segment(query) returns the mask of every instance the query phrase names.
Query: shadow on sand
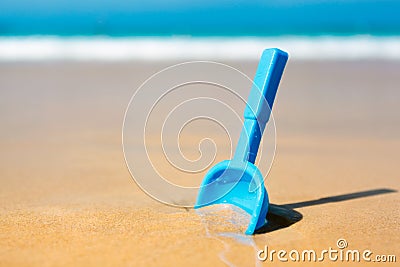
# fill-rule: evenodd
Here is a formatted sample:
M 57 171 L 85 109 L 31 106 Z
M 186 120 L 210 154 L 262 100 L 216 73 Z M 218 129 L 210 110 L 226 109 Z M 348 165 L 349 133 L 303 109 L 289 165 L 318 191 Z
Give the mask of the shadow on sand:
M 383 188 L 381 189 L 377 189 L 346 194 L 322 198 L 314 200 L 300 202 L 281 205 L 271 204 L 269 206 L 269 210 L 266 218 L 267 218 L 268 223 L 257 231 L 256 234 L 268 233 L 274 231 L 288 227 L 293 224 L 300 221 L 303 217 L 302 214 L 293 209 L 299 208 L 330 203 L 345 201 L 353 199 L 366 197 L 383 194 L 397 192 L 396 190 Z

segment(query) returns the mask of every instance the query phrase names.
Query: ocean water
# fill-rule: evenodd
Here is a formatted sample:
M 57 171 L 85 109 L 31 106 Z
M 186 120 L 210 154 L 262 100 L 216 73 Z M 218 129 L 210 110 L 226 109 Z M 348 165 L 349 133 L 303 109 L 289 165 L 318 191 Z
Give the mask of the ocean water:
M 396 60 L 400 59 L 400 2 L 393 0 L 374 1 L 370 0 L 285 0 L 279 1 L 247 0 L 196 0 L 192 1 L 174 0 L 169 1 L 155 0 L 140 1 L 134 0 L 97 1 L 93 0 L 80 1 L 76 0 L 14 0 L 1 3 L 0 14 L 0 61 L 63 60 L 108 60 L 112 61 L 131 60 L 180 60 L 195 59 L 199 60 L 258 59 L 262 50 L 268 47 L 278 47 L 290 52 L 291 60 L 302 59 L 322 60 L 339 59 L 375 59 Z
M 171 60 L 183 61 L 188 60 L 210 60 L 214 61 L 227 60 L 258 60 L 264 48 L 277 47 L 289 52 L 291 60 L 400 60 L 400 36 L 380 36 L 359 35 L 355 36 L 314 36 L 250 37 L 120 37 L 98 36 L 76 36 L 72 37 L 52 36 L 34 36 L 0 37 L 0 61 L 4 62 L 23 61 L 59 60 L 76 61 L 117 61 L 150 60 L 156 61 Z
M 116 0 L 112 1 L 80 0 L 15 0 L 13 1 L 2 1 L 0 11 L 0 35 L 7 36 L 45 35 L 74 36 L 82 35 L 87 36 L 97 35 L 118 36 L 172 36 L 177 35 L 204 36 L 271 36 L 294 35 L 310 36 L 331 35 L 346 36 L 360 34 L 368 34 L 376 36 L 400 35 L 400 18 L 398 14 L 400 7 L 400 2 L 395 0 L 285 0 L 277 1 L 255 0 L 195 0 L 191 1 L 177 0 L 164 1 L 160 0 Z

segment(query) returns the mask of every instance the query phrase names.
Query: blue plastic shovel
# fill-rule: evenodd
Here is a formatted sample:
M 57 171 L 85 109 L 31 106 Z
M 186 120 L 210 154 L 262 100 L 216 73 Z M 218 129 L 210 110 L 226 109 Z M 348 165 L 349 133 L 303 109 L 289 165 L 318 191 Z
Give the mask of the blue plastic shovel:
M 276 48 L 264 50 L 258 66 L 254 81 L 244 113 L 244 123 L 233 160 L 226 160 L 217 164 L 209 170 L 204 179 L 200 188 L 195 208 L 199 208 L 215 204 L 232 204 L 242 209 L 251 215 L 251 219 L 245 234 L 252 234 L 266 223 L 266 217 L 269 204 L 268 195 L 264 185 L 263 176 L 259 170 L 254 164 L 257 154 L 262 135 L 269 118 L 280 80 L 288 58 L 288 54 Z

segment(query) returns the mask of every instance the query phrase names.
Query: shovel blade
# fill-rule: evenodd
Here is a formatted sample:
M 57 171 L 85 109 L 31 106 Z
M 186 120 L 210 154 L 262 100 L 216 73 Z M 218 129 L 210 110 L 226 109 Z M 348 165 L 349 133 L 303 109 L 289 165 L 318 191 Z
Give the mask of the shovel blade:
M 267 193 L 265 189 L 262 175 L 256 166 L 249 162 L 244 163 L 227 160 L 217 164 L 206 174 L 200 189 L 195 208 L 199 208 L 216 204 L 232 204 L 242 209 L 246 212 L 251 215 L 251 219 L 245 234 L 252 234 L 266 223 L 266 218 L 269 202 Z

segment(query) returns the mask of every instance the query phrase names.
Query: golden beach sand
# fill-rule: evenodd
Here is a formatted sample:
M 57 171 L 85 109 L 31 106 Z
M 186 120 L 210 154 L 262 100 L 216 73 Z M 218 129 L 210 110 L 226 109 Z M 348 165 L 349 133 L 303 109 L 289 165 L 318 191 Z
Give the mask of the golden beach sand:
M 250 266 L 289 265 L 294 262 L 280 262 L 277 258 L 263 262 L 257 261 L 257 251 L 266 247 L 271 250 L 337 249 L 337 239 L 345 239 L 348 245 L 346 249 L 371 250 L 374 256 L 379 254 L 400 256 L 400 199 L 399 188 L 400 114 L 398 110 L 400 75 L 400 62 L 308 62 L 295 61 L 289 62 L 274 108 L 274 113 L 277 130 L 277 149 L 274 163 L 266 182 L 270 200 L 275 205 L 270 216 L 277 227 L 265 233 L 252 236 L 239 235 L 240 228 L 215 221 L 212 228 L 199 214 L 190 209 L 179 209 L 161 204 L 143 193 L 132 179 L 126 167 L 121 147 L 121 129 L 124 112 L 133 91 L 150 75 L 170 64 L 166 62 L 158 63 L 135 62 L 131 63 L 3 63 L 0 68 L 0 266 Z M 227 62 L 252 77 L 258 62 Z M 323 261 L 306 264 L 322 266 L 350 263 Z M 294 218 L 292 226 L 284 224 Z M 363 261 L 355 264 L 374 265 Z

